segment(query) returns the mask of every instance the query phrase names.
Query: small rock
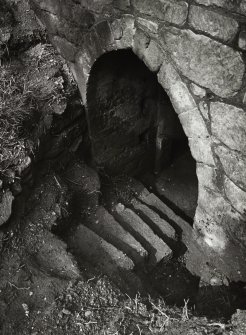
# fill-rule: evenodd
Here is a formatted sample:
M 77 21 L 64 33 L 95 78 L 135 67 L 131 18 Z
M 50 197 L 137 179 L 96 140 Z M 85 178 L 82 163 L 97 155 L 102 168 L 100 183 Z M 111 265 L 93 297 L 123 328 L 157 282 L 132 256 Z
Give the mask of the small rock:
M 91 311 L 86 311 L 85 313 L 85 317 L 89 317 L 92 313 Z
M 193 83 L 191 83 L 190 88 L 193 94 L 201 98 L 205 97 L 206 95 L 206 90 L 203 88 Z
M 246 31 L 241 31 L 239 35 L 238 45 L 240 49 L 245 50 L 246 50 Z
M 4 176 L 4 181 L 6 184 L 10 184 L 14 183 L 15 177 L 15 172 L 9 169 L 10 170 L 5 171 Z
M 26 157 L 22 160 L 21 160 L 19 165 L 18 168 L 18 174 L 21 174 L 26 168 L 30 166 L 31 162 L 31 158 L 28 156 Z
M 0 226 L 7 222 L 7 221 L 10 217 L 12 213 L 12 203 L 14 198 L 11 192 L 12 191 L 7 190 L 7 191 L 3 193 L 2 198 L 2 200 L 0 204 Z

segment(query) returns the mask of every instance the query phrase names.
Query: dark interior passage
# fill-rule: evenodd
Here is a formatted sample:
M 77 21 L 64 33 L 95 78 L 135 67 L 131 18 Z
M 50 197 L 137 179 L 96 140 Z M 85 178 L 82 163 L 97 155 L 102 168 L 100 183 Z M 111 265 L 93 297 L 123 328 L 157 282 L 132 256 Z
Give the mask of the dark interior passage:
M 153 183 L 156 190 L 172 204 L 183 212 L 189 217 L 193 217 L 195 211 L 197 198 L 197 179 L 195 169 L 195 162 L 191 155 L 188 144 L 188 140 L 184 132 L 176 112 L 175 112 L 168 96 L 158 82 L 156 74 L 151 72 L 141 60 L 130 50 L 122 50 L 108 53 L 99 58 L 95 63 L 92 69 L 88 84 L 87 96 L 88 120 L 93 160 L 99 171 L 108 175 L 127 174 L 137 176 L 153 173 L 151 178 L 147 177 Z

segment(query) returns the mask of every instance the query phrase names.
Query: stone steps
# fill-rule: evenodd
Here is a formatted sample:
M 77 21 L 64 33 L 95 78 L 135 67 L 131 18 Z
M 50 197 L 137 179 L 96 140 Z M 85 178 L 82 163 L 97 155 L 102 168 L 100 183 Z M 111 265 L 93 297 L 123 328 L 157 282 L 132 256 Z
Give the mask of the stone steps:
M 115 199 L 107 203 L 107 210 L 104 206 L 99 206 L 95 214 L 84 223 L 79 225 L 70 238 L 69 244 L 75 254 L 79 257 L 86 259 L 92 263 L 103 272 L 116 279 L 119 284 L 123 277 L 125 282 L 135 283 L 134 288 L 141 289 L 141 281 L 136 274 L 136 270 L 143 273 L 147 270 L 150 270 L 160 262 L 166 262 L 170 260 L 178 247 L 181 234 L 186 239 L 193 229 L 190 226 L 154 194 L 149 192 L 141 183 L 135 180 L 132 186 L 132 198 L 121 202 Z
M 111 209 L 112 214 L 123 227 L 133 235 L 135 239 L 139 241 L 147 251 L 149 256 L 148 263 L 149 266 L 154 266 L 162 260 L 169 260 L 172 256 L 172 251 L 164 241 L 156 235 L 146 222 L 141 219 L 134 211 L 120 203 Z
M 140 243 L 127 231 L 121 226 L 119 222 L 115 220 L 115 219 L 104 207 L 100 206 L 97 210 L 96 214 L 90 222 L 89 221 L 88 227 L 92 230 L 98 235 L 106 241 L 114 246 L 129 256 L 133 260 L 136 265 L 143 265 L 146 260 L 148 253 Z
M 144 222 L 146 222 L 156 235 L 157 235 L 165 241 L 170 247 L 174 247 L 177 241 L 177 235 L 175 229 L 155 211 L 139 200 L 135 198 L 131 202 L 131 206 L 132 208 Z
M 128 256 L 118 249 L 111 244 L 106 241 L 95 233 L 90 229 L 84 225 L 80 224 L 69 238 L 69 245 L 73 253 L 76 257 L 79 263 L 83 263 L 83 259 L 88 261 L 97 267 L 97 269 L 106 274 L 115 280 L 120 285 L 118 286 L 126 287 L 126 283 L 129 287 L 133 286 L 136 290 L 142 291 L 142 285 L 141 281 L 134 272 L 134 263 Z

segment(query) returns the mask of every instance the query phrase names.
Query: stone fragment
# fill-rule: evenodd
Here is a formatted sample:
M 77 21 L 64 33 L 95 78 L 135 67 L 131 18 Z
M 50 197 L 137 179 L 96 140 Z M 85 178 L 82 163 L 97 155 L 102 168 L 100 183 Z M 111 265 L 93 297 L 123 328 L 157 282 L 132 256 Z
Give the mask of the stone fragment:
M 192 81 L 201 86 L 208 88 L 217 95 L 224 98 L 232 96 L 241 88 L 245 67 L 241 56 L 239 52 L 229 47 L 211 39 L 205 36 L 196 34 L 189 30 L 180 30 L 176 28 L 162 28 L 161 34 L 164 45 L 169 51 L 179 70 Z
M 6 192 L 3 192 L 0 204 L 0 226 L 7 222 L 7 221 L 10 217 L 12 213 L 12 203 L 14 198 L 11 192 L 12 191 L 7 190 Z
M 200 111 L 205 119 L 208 121 L 209 121 L 209 114 L 208 103 L 207 105 L 206 101 L 200 101 L 199 103 L 199 107 Z
M 155 17 L 161 20 L 167 21 L 174 24 L 178 25 L 182 25 L 185 23 L 188 13 L 188 5 L 185 1 L 167 0 L 154 0 L 150 2 L 149 0 L 132 0 L 132 4 L 135 10 L 137 10 L 142 13 L 150 16 Z
M 144 247 L 148 251 L 149 255 L 149 265 L 154 266 L 162 260 L 169 260 L 172 256 L 172 250 L 166 245 L 164 241 L 160 239 L 144 221 L 136 214 L 130 209 L 125 207 L 118 203 L 114 208 L 112 213 L 125 229 L 129 231 Z
M 214 102 L 210 104 L 211 126 L 211 130 L 213 135 L 222 142 L 232 149 L 240 151 L 244 154 L 246 154 L 246 145 L 245 147 L 246 139 L 246 114 L 244 110 L 231 105 L 219 102 Z
M 92 230 L 105 240 L 113 245 L 117 248 L 124 252 L 129 257 L 133 260 L 135 264 L 143 263 L 146 259 L 148 254 L 147 252 L 138 241 L 115 220 L 112 215 L 107 212 L 105 208 L 99 207 L 97 210 L 95 218 L 89 224 L 89 228 Z
M 204 9 L 203 7 L 197 6 L 191 6 L 189 13 L 188 21 L 191 27 L 196 30 L 204 32 L 210 35 L 223 41 L 227 42 L 233 39 L 236 35 L 239 27 L 238 22 L 234 19 L 209 10 Z
M 206 90 L 203 88 L 193 83 L 190 84 L 190 88 L 192 92 L 192 93 L 200 98 L 202 98 L 206 96 Z
M 158 23 L 151 20 L 148 20 L 144 18 L 138 17 L 136 20 L 136 25 L 140 28 L 149 33 L 156 34 L 157 34 L 159 25 L 158 24 Z
M 73 62 L 75 58 L 76 52 L 78 51 L 75 45 L 65 39 L 58 36 L 52 36 L 50 39 L 52 43 L 56 48 L 57 50 L 65 60 Z
M 246 192 L 241 189 L 232 182 L 229 178 L 225 177 L 224 181 L 224 185 L 225 193 L 228 199 L 232 205 L 237 211 L 246 216 Z
M 246 190 L 246 156 L 241 155 L 239 152 L 231 150 L 225 146 L 220 145 L 220 146 L 215 147 L 215 152 L 218 156 L 225 172 L 226 174 L 232 181 L 245 190 Z
M 239 37 L 238 44 L 239 48 L 243 50 L 246 50 L 246 31 L 242 31 L 239 33 Z

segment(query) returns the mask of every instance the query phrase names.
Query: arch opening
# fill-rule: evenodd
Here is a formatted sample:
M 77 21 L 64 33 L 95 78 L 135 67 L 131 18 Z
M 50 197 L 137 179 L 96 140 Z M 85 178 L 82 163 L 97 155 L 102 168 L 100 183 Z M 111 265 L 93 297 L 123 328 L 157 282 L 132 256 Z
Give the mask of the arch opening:
M 89 130 L 93 160 L 97 168 L 108 175 L 114 175 L 126 174 L 140 178 L 146 183 L 153 186 L 160 196 L 187 218 L 193 219 L 197 205 L 198 185 L 195 160 L 192 158 L 188 144 L 188 139 L 184 132 L 179 119 L 166 92 L 158 82 L 156 74 L 150 71 L 144 63 L 129 49 L 108 52 L 100 57 L 92 67 L 87 88 L 87 107 Z

